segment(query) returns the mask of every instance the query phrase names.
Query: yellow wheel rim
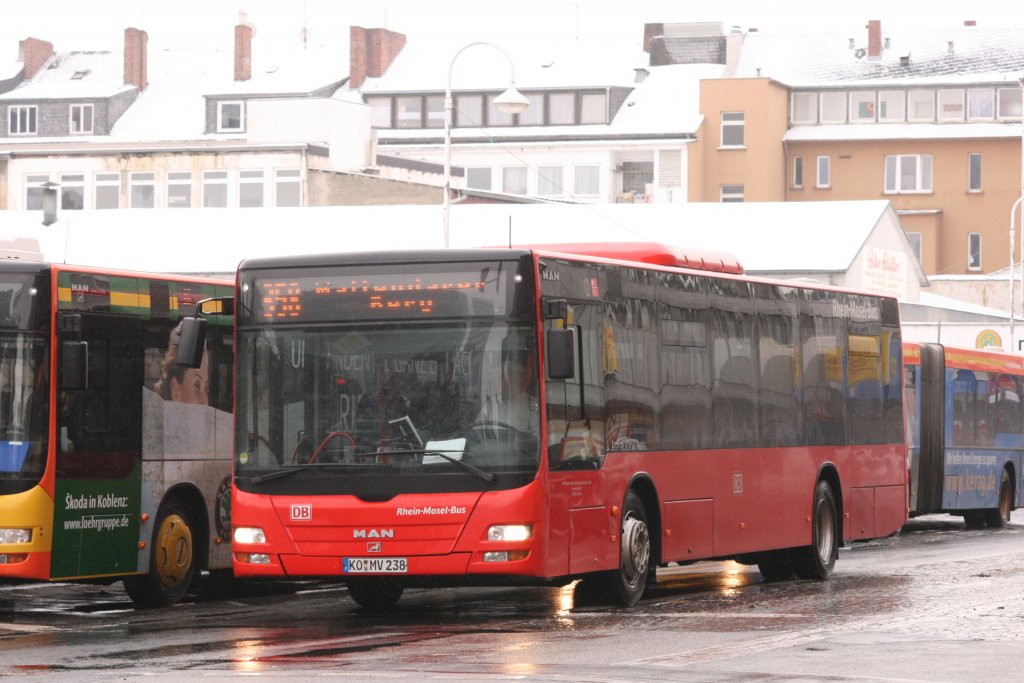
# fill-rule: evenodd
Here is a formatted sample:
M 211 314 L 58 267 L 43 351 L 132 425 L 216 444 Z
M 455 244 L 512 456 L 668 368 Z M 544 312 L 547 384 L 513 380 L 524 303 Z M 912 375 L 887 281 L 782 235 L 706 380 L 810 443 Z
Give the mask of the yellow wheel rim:
M 154 566 L 161 582 L 169 588 L 175 588 L 183 581 L 188 580 L 192 561 L 193 549 L 191 532 L 184 518 L 177 514 L 171 514 L 163 519 L 159 528 L 154 549 Z

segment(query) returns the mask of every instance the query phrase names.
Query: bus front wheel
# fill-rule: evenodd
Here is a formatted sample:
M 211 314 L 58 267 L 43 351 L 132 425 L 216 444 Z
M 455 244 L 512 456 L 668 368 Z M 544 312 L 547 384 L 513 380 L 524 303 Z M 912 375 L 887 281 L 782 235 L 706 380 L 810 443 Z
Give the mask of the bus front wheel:
M 651 575 L 651 541 L 646 512 L 643 502 L 633 490 L 627 493 L 623 504 L 620 531 L 620 560 L 618 569 L 602 573 L 586 578 L 583 582 L 591 593 L 610 602 L 629 607 L 635 605 L 643 595 Z
M 174 499 L 163 504 L 158 513 L 151 549 L 149 573 L 142 575 L 129 577 L 124 580 L 124 586 L 129 596 L 139 607 L 160 607 L 177 603 L 187 592 L 196 573 L 192 516 L 189 507 Z
M 812 515 L 812 541 L 811 545 L 793 550 L 791 567 L 798 578 L 805 579 L 824 580 L 830 576 L 838 555 L 839 537 L 838 512 L 833 491 L 829 483 L 822 479 L 815 487 Z
M 1008 471 L 1003 468 L 999 492 L 999 497 L 998 508 L 985 510 L 985 522 L 989 528 L 1002 528 L 1009 522 L 1011 513 L 1013 508 L 1013 491 L 1011 479 Z

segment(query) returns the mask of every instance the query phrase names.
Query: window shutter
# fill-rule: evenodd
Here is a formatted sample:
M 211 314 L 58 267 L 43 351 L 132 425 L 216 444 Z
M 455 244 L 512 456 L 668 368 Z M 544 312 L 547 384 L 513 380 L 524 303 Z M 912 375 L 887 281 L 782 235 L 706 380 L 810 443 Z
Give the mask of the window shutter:
M 659 172 L 658 176 L 659 180 L 658 185 L 662 188 L 676 188 L 681 187 L 681 150 L 663 150 L 659 152 Z

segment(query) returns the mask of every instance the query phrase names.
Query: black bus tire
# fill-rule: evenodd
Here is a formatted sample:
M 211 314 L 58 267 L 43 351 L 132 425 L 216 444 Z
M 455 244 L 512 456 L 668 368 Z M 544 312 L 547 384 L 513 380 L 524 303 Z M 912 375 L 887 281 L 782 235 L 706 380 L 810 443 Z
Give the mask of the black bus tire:
M 383 610 L 391 607 L 397 603 L 404 591 L 404 587 L 395 579 L 384 577 L 366 577 L 347 580 L 346 585 L 350 596 L 357 604 L 365 609 L 373 611 Z
M 1011 513 L 1013 508 L 1013 488 L 1009 472 L 1004 468 L 1002 473 L 999 491 L 998 507 L 994 509 L 985 510 L 985 522 L 989 528 L 1003 528 L 1009 522 Z
M 187 593 L 196 574 L 194 539 L 194 521 L 189 506 L 173 499 L 164 503 L 159 509 L 151 545 L 150 568 L 147 574 L 128 577 L 124 580 L 125 590 L 136 605 L 143 607 L 160 607 L 175 604 Z
M 829 578 L 838 555 L 839 539 L 839 515 L 831 485 L 822 479 L 815 487 L 812 515 L 812 541 L 810 545 L 792 551 L 792 569 L 799 579 L 824 580 Z

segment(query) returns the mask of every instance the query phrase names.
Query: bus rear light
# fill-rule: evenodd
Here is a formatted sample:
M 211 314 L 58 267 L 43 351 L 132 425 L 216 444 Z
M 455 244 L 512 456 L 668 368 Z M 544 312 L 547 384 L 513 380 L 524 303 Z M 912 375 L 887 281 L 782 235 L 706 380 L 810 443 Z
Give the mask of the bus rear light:
M 532 525 L 496 525 L 489 527 L 486 540 L 494 542 L 516 542 L 528 540 L 532 538 Z
M 234 530 L 234 542 L 241 544 L 266 544 L 265 532 L 260 528 L 248 527 L 239 527 Z
M 21 528 L 0 528 L 0 543 L 7 544 L 26 544 L 31 542 L 32 538 L 32 530 Z
M 28 554 L 24 553 L 10 553 L 6 554 L 0 554 L 0 564 L 13 564 L 23 562 L 28 559 Z
M 514 551 L 485 552 L 483 556 L 484 562 L 508 562 L 524 560 L 528 556 L 529 552 L 524 550 Z

